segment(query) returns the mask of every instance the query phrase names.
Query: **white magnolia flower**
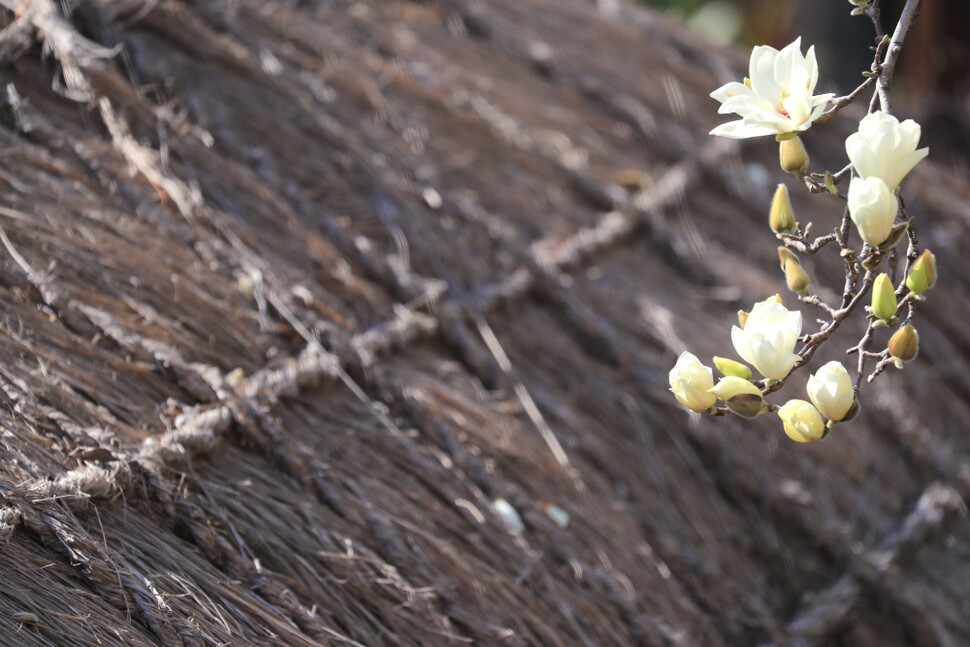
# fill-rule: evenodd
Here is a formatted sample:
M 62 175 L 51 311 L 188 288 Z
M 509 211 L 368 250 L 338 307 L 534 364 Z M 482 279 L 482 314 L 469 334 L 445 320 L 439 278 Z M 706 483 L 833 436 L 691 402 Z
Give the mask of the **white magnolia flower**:
M 690 352 L 685 351 L 679 357 L 675 365 L 669 374 L 670 389 L 682 405 L 696 412 L 705 412 L 716 404 L 716 395 L 710 391 L 714 385 L 712 369 L 703 365 L 697 357 Z
M 755 303 L 745 322 L 743 329 L 736 326 L 732 327 L 731 336 L 733 345 L 740 356 L 768 379 L 783 379 L 800 357 L 792 351 L 801 332 L 802 322 L 801 313 L 787 310 L 783 305 L 772 300 Z
M 778 409 L 777 413 L 783 422 L 785 433 L 793 440 L 800 442 L 810 442 L 817 441 L 825 435 L 826 428 L 820 413 L 810 402 L 794 398 Z
M 898 209 L 898 199 L 887 184 L 879 177 L 860 178 L 854 176 L 850 183 L 847 197 L 850 216 L 864 241 L 870 245 L 877 246 L 884 242 L 890 235 Z
M 722 103 L 719 109 L 720 114 L 737 113 L 742 119 L 717 126 L 710 134 L 736 139 L 800 132 L 805 131 L 822 113 L 833 94 L 813 95 L 818 78 L 818 67 L 813 46 L 802 56 L 799 38 L 780 51 L 768 46 L 754 47 L 751 55 L 749 77 L 744 83 L 729 82 L 709 95 Z
M 929 153 L 929 148 L 916 149 L 920 136 L 920 127 L 913 119 L 908 119 L 901 123 L 892 115 L 877 110 L 861 120 L 858 131 L 847 138 L 845 144 L 848 156 L 859 176 L 863 178 L 877 177 L 883 180 L 891 190 L 895 190 L 908 172 Z
M 824 365 L 808 379 L 807 388 L 810 399 L 817 409 L 827 418 L 833 421 L 839 421 L 844 418 L 852 406 L 855 397 L 852 381 L 848 372 L 839 361 L 830 361 Z

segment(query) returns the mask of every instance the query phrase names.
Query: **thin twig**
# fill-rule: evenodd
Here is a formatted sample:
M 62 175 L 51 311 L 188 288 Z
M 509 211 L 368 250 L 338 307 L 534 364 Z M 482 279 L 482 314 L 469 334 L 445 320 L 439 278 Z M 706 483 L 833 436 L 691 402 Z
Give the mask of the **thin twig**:
M 896 63 L 901 52 L 903 43 L 913 24 L 920 8 L 921 0 L 907 0 L 893 34 L 882 67 L 882 71 L 878 78 L 876 90 L 879 100 L 881 110 L 891 114 L 891 108 L 889 92 L 892 86 Z M 878 6 L 878 2 L 873 4 Z

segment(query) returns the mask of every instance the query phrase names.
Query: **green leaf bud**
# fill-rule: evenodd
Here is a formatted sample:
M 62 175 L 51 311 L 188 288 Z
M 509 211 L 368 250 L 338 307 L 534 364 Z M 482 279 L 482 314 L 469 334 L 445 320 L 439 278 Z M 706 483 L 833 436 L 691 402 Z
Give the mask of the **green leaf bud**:
M 793 174 L 797 176 L 804 176 L 808 168 L 809 162 L 809 157 L 800 137 L 797 136 L 780 142 L 779 149 L 779 157 L 781 168 L 785 171 Z
M 925 250 L 921 256 L 914 262 L 906 279 L 906 286 L 915 294 L 920 294 L 934 285 L 937 277 L 935 263 L 935 257 L 929 250 Z
M 873 314 L 876 319 L 883 320 L 889 320 L 895 316 L 898 308 L 896 296 L 891 282 L 887 273 L 881 273 L 876 279 L 873 285 L 871 302 Z
M 787 187 L 783 184 L 779 184 L 773 197 L 769 217 L 769 223 L 772 230 L 779 235 L 792 233 L 795 229 L 795 222 L 794 213 Z
M 726 358 L 715 356 L 713 362 L 718 371 L 727 377 L 737 377 L 745 380 L 749 380 L 752 374 L 751 369 L 742 363 Z
M 902 362 L 910 361 L 916 357 L 918 352 L 918 334 L 915 328 L 910 324 L 906 324 L 902 326 L 893 334 L 888 343 L 888 349 L 892 357 Z

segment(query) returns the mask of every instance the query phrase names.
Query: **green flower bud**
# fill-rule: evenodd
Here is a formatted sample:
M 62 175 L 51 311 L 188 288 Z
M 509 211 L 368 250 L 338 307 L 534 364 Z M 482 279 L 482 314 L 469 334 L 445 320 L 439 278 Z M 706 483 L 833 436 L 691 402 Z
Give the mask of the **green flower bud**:
M 779 156 L 781 168 L 787 172 L 799 176 L 804 176 L 808 168 L 809 162 L 809 157 L 800 137 L 795 137 L 782 141 L 779 146 Z
M 784 267 L 786 283 L 789 289 L 801 296 L 807 295 L 809 289 L 810 281 L 809 277 L 805 271 L 797 261 L 789 260 Z
M 873 285 L 872 294 L 872 310 L 875 318 L 881 320 L 889 320 L 895 316 L 898 308 L 896 296 L 891 282 L 887 273 L 881 273 L 876 279 Z
M 750 379 L 752 372 L 750 368 L 742 363 L 726 358 L 715 356 L 713 362 L 718 371 L 727 377 L 737 377 L 746 380 Z
M 888 348 L 892 357 L 903 362 L 912 360 L 917 356 L 918 350 L 918 334 L 915 328 L 910 324 L 906 324 L 902 326 L 893 334 L 888 343 Z
M 915 294 L 920 294 L 934 285 L 936 281 L 936 276 L 935 257 L 929 250 L 925 250 L 921 256 L 914 262 L 906 279 L 906 286 Z
M 792 233 L 795 229 L 795 222 L 794 213 L 787 187 L 783 184 L 779 184 L 773 197 L 769 217 L 769 223 L 772 230 L 779 235 Z

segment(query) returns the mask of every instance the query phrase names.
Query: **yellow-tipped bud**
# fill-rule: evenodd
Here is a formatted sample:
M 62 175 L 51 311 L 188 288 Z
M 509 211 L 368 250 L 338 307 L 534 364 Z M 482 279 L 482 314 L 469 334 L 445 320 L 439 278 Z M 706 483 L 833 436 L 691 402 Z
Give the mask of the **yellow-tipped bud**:
M 896 296 L 891 282 L 887 273 L 881 273 L 876 279 L 873 285 L 871 304 L 874 318 L 881 320 L 889 320 L 895 316 L 898 308 Z
M 796 260 L 789 260 L 785 265 L 784 269 L 786 282 L 789 289 L 801 296 L 805 295 L 809 292 L 810 279 L 806 272 Z
M 721 379 L 710 391 L 723 401 L 731 411 L 744 417 L 752 418 L 762 413 L 764 406 L 761 390 L 748 380 L 740 377 L 729 376 Z
M 799 176 L 804 176 L 808 168 L 809 162 L 809 157 L 800 137 L 795 137 L 782 141 L 779 146 L 779 155 L 781 168 L 787 172 Z
M 727 377 L 737 377 L 746 380 L 750 379 L 752 372 L 749 367 L 737 361 L 721 357 L 715 356 L 713 362 L 718 371 Z
M 925 250 L 919 258 L 914 262 L 906 279 L 906 286 L 915 294 L 920 294 L 934 285 L 937 277 L 935 263 L 935 257 L 929 250 Z
M 749 313 L 746 311 L 739 309 L 738 313 L 737 313 L 739 325 L 742 329 L 745 326 Z
M 794 213 L 787 187 L 783 184 L 779 184 L 773 197 L 769 217 L 769 224 L 772 230 L 777 234 L 791 234 L 795 229 L 795 222 Z
M 888 343 L 888 348 L 891 355 L 896 359 L 903 362 L 912 360 L 917 356 L 918 350 L 918 334 L 915 328 L 910 324 L 906 324 L 902 326 L 893 334 Z

